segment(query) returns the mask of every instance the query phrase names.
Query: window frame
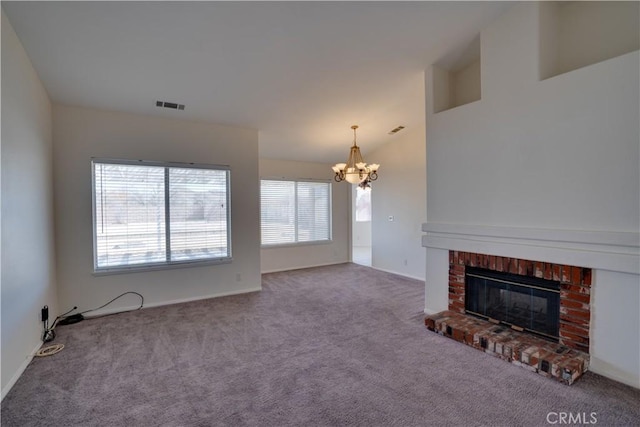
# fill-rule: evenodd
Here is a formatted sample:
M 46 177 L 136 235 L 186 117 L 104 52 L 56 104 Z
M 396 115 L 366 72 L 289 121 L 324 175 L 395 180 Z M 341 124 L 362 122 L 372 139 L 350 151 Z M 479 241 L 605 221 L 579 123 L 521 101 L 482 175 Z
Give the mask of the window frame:
M 157 161 L 105 158 L 91 158 L 92 225 L 93 249 L 93 275 L 104 275 L 159 270 L 231 263 L 233 261 L 232 254 L 232 236 L 231 193 L 231 168 L 227 165 Z M 98 267 L 97 234 L 96 190 L 95 169 L 96 164 L 161 167 L 165 169 L 164 182 L 165 239 L 166 257 L 165 261 L 148 263 L 102 267 Z M 169 259 L 171 247 L 170 237 L 171 225 L 169 175 L 169 169 L 194 169 L 226 171 L 226 200 L 225 204 L 226 222 L 227 255 L 221 257 L 173 261 Z
M 260 227 L 261 231 L 260 236 L 260 245 L 261 249 L 292 247 L 329 244 L 333 243 L 333 210 L 332 206 L 333 186 L 333 182 L 328 179 L 296 178 L 272 177 L 260 177 Z M 271 181 L 294 182 L 295 186 L 295 236 L 298 237 L 298 195 L 297 182 L 320 183 L 328 184 L 328 205 L 327 209 L 328 213 L 328 238 L 324 240 L 302 241 L 262 244 L 262 181 Z

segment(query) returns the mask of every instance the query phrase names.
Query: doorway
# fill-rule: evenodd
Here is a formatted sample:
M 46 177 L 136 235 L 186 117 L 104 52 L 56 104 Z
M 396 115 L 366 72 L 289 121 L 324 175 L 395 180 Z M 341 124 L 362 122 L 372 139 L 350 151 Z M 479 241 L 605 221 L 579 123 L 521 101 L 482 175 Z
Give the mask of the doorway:
M 372 215 L 371 206 L 371 188 L 363 189 L 358 186 L 352 186 L 352 259 L 354 263 L 366 266 L 372 266 L 372 232 L 371 221 Z

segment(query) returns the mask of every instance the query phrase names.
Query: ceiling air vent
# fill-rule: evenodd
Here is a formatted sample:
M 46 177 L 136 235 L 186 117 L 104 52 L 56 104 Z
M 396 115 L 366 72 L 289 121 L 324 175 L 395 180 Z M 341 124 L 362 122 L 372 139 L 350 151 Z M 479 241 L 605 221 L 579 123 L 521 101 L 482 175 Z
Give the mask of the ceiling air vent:
M 404 126 L 399 126 L 389 131 L 388 135 L 393 135 L 397 133 L 405 128 Z
M 182 110 L 186 109 L 184 104 L 179 104 L 171 102 L 157 101 L 156 102 L 156 106 L 158 107 L 172 109 L 178 110 Z

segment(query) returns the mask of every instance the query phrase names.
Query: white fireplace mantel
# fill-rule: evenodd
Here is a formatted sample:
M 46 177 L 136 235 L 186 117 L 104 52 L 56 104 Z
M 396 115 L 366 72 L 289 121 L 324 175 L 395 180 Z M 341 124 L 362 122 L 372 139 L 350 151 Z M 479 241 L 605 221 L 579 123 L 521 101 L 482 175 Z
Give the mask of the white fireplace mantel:
M 422 230 L 425 234 L 422 239 L 422 247 L 466 251 L 573 265 L 640 275 L 640 232 L 630 232 L 586 231 L 579 230 L 528 228 L 518 227 L 439 223 L 428 222 L 422 225 Z

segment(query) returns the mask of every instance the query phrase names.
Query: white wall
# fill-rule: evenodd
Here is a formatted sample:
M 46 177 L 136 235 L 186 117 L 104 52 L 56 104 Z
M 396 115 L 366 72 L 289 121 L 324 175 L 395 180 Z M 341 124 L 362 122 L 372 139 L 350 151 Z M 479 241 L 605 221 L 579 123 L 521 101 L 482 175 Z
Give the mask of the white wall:
M 482 100 L 435 114 L 432 94 L 436 91 L 432 70 L 427 71 L 427 221 L 423 243 L 427 248 L 426 312 L 446 309 L 447 269 L 429 267 L 443 261 L 447 250 L 466 250 L 595 268 L 590 356 L 593 360 L 592 370 L 640 388 L 640 356 L 638 314 L 640 303 L 638 295 L 640 207 L 639 56 L 636 51 L 541 81 L 540 72 L 548 69 L 549 59 L 540 43 L 554 42 L 553 35 L 541 34 L 544 3 L 517 3 L 481 33 L 481 70 Z M 631 313 L 620 315 L 621 301 L 632 301 Z M 615 338 L 616 346 L 608 345 Z
M 640 293 L 639 276 L 634 274 L 625 274 L 603 270 L 597 270 L 593 278 L 596 284 L 593 288 L 592 297 L 592 319 L 593 325 L 590 332 L 590 339 L 593 343 L 591 350 L 590 370 L 604 374 L 618 381 L 639 387 L 635 373 L 640 372 L 640 358 L 632 349 L 640 350 Z
M 379 179 L 371 183 L 372 189 L 372 267 L 406 276 L 424 280 L 425 274 L 425 254 L 421 244 L 421 225 L 426 219 L 426 155 L 424 126 L 406 129 L 392 137 L 392 140 L 364 157 L 368 163 L 380 163 Z M 389 216 L 393 216 L 393 221 L 389 221 Z
M 45 305 L 49 306 L 51 323 L 58 312 L 58 308 L 55 284 L 52 173 L 51 103 L 46 92 L 3 10 L 1 14 L 2 40 L 2 116 L 1 221 L 1 307 L 2 333 L 1 344 L 2 397 L 4 397 L 31 359 L 30 355 L 41 344 L 42 326 L 40 319 L 40 309 Z
M 327 243 L 266 248 L 261 249 L 261 269 L 263 273 L 339 263 L 349 262 L 350 228 L 350 198 L 349 193 L 351 185 L 333 181 L 333 173 L 329 165 L 321 163 L 302 162 L 266 159 L 260 159 L 259 163 L 260 173 L 260 178 L 278 178 L 291 179 L 302 178 L 324 180 L 332 180 L 332 243 Z
M 258 138 L 257 131 L 206 123 L 184 121 L 83 108 L 54 105 L 53 111 L 54 167 L 57 257 L 59 298 L 63 309 L 76 305 L 82 310 L 98 307 L 124 291 L 135 291 L 144 295 L 147 306 L 257 290 L 261 288 L 260 270 L 258 196 Z M 93 275 L 92 237 L 91 176 L 90 162 L 92 157 L 204 163 L 229 165 L 231 169 L 231 185 L 232 263 L 226 264 L 98 276 Z M 107 311 L 137 306 L 138 300 L 135 296 L 128 296 L 108 306 Z
M 515 36 L 507 37 L 511 28 L 490 28 L 483 32 L 482 80 L 482 101 L 430 115 L 427 120 L 429 145 L 428 178 L 435 177 L 427 193 L 429 222 L 470 223 L 490 225 L 527 226 L 568 229 L 614 231 L 637 231 L 640 208 L 638 157 L 638 54 L 632 53 L 542 81 L 538 81 L 537 47 L 534 31 L 536 27 L 524 22 Z

